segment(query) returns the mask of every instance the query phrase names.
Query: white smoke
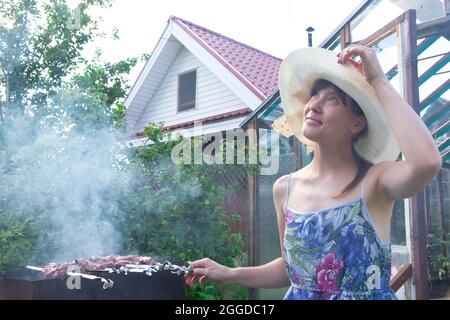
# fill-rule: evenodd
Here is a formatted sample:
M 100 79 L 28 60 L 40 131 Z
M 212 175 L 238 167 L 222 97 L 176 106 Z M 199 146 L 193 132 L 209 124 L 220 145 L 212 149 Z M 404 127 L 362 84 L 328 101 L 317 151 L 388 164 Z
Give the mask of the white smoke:
M 66 132 L 58 132 L 53 129 L 30 130 L 30 122 L 17 120 L 7 129 L 5 150 L 11 155 L 13 172 L 0 171 L 2 186 L 3 201 L 8 201 L 7 207 L 17 210 L 9 214 L 26 215 L 37 221 L 47 219 L 46 228 L 39 231 L 38 243 L 34 243 L 36 248 L 48 248 L 48 258 L 59 261 L 95 255 L 107 255 L 117 253 L 121 247 L 121 237 L 115 226 L 116 219 L 120 214 L 117 201 L 121 191 L 128 182 L 129 176 L 126 170 L 117 170 L 121 160 L 118 158 L 124 147 L 108 129 L 77 132 L 75 127 Z

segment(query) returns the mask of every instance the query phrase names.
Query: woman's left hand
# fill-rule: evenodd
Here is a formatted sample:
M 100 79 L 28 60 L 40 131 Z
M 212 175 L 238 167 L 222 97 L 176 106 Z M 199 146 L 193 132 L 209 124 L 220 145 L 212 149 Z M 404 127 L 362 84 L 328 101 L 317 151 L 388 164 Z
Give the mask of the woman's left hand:
M 344 49 L 337 55 L 338 59 L 338 63 L 344 64 L 348 62 L 352 63 L 365 77 L 368 82 L 372 85 L 376 82 L 380 80 L 386 80 L 386 77 L 382 69 L 376 54 L 375 50 L 372 48 L 354 44 Z M 361 58 L 361 62 L 357 62 L 351 59 L 354 56 L 358 56 Z

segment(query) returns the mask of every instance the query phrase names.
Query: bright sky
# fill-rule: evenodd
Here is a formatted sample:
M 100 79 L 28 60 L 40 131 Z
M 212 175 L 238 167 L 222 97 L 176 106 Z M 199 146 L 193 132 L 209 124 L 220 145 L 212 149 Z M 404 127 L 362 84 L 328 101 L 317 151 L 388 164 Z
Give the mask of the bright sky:
M 307 33 L 305 29 L 311 26 L 316 30 L 313 34 L 313 45 L 317 46 L 364 0 L 210 0 L 169 0 L 159 1 L 137 0 L 115 0 L 113 7 L 108 9 L 103 9 L 93 12 L 104 18 L 100 29 L 110 35 L 105 39 L 98 40 L 87 51 L 88 55 L 94 52 L 94 46 L 102 48 L 104 52 L 104 60 L 113 61 L 146 53 L 151 53 L 163 31 L 170 15 L 174 15 L 214 31 L 283 59 L 290 52 L 298 48 L 307 46 Z M 113 41 L 110 33 L 114 27 L 118 27 L 120 39 Z M 139 64 L 131 74 L 131 80 L 134 81 L 143 66 Z M 76 0 L 69 0 L 69 2 L 76 3 Z

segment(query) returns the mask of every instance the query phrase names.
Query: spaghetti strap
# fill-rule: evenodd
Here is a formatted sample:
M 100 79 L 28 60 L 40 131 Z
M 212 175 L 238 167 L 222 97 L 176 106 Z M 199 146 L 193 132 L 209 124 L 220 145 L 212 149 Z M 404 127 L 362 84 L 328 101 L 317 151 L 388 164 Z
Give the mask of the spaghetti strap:
M 367 174 L 367 171 L 364 176 L 362 182 L 361 193 L 361 197 L 364 201 L 364 185 Z
M 285 212 L 287 209 L 288 200 L 289 192 L 289 186 L 292 173 L 290 173 L 288 177 L 287 187 L 286 190 L 285 205 Z

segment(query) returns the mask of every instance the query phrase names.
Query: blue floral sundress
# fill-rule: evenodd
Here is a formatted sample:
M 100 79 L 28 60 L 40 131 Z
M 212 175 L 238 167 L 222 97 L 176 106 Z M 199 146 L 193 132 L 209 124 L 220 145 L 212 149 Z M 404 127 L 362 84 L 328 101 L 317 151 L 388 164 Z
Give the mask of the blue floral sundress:
M 283 300 L 290 300 L 296 299 L 305 300 L 398 300 L 389 283 L 391 272 L 391 246 L 390 237 L 387 243 L 383 244 L 375 228 L 364 199 L 364 176 L 360 197 L 352 201 L 316 212 L 302 212 L 293 210 L 288 206 L 289 188 L 292 172 L 288 178 L 285 206 L 285 231 L 283 248 L 286 269 L 291 285 Z

